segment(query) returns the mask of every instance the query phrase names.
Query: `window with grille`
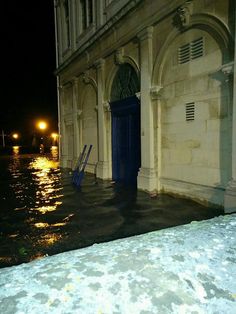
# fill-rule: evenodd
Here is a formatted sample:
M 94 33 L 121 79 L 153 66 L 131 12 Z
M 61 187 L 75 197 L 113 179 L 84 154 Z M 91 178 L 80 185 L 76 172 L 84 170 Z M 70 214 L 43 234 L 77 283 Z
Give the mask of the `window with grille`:
M 189 103 L 186 103 L 185 108 L 186 121 L 194 121 L 195 119 L 195 103 L 193 102 Z
M 197 39 L 178 48 L 178 62 L 179 64 L 183 64 L 195 59 L 203 56 L 204 54 L 204 42 L 203 37 L 201 37 Z

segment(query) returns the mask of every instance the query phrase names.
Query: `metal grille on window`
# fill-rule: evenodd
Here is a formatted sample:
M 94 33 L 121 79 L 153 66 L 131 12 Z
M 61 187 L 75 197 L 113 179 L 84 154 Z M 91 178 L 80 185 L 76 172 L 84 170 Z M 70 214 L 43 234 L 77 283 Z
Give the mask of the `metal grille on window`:
M 195 119 L 195 103 L 193 102 L 189 103 L 186 103 L 185 108 L 186 117 L 186 121 L 194 121 Z
M 179 64 L 183 64 L 195 59 L 203 56 L 204 52 L 204 42 L 203 37 L 201 37 L 197 39 L 178 48 L 178 60 Z
M 190 61 L 190 43 L 187 44 L 182 46 L 181 46 L 178 51 L 178 58 L 179 64 L 182 64 L 187 62 Z
M 191 59 L 195 59 L 203 56 L 203 37 L 202 37 L 200 38 L 199 38 L 191 42 Z

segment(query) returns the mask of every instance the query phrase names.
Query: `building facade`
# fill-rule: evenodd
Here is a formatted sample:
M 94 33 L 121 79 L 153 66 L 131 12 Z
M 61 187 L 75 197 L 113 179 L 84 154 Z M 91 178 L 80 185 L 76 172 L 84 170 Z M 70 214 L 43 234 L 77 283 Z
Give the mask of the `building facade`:
M 99 178 L 137 184 L 137 188 L 152 193 L 161 191 L 181 195 L 205 203 L 224 207 L 226 212 L 236 211 L 236 89 L 234 77 L 235 73 L 235 0 L 165 0 L 158 1 L 144 0 L 54 0 L 55 12 L 57 47 L 57 66 L 60 132 L 61 136 L 60 151 L 61 166 L 73 168 L 84 145 L 94 145 L 87 170 L 96 173 Z

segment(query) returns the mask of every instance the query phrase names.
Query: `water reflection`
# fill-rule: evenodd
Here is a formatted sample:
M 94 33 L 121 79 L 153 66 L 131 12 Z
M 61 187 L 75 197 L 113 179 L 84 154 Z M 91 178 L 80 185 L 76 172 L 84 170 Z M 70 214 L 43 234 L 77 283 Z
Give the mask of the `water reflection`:
M 48 212 L 55 211 L 61 203 L 58 199 L 62 196 L 59 192 L 62 188 L 58 184 L 60 177 L 60 173 L 59 168 L 58 161 L 48 159 L 46 156 L 39 156 L 33 160 L 29 165 L 29 169 L 31 169 L 35 186 L 36 186 L 35 209 L 44 214 Z
M 19 155 L 20 150 L 20 146 L 14 146 L 12 147 L 13 153 L 13 154 L 15 157 Z
M 52 245 L 63 237 L 62 236 L 61 234 L 51 233 L 50 235 L 50 233 L 46 235 L 39 241 L 41 245 Z
M 53 159 L 54 160 L 58 160 L 59 155 L 58 157 L 59 153 L 58 155 L 58 146 L 52 146 L 50 150 L 51 151 L 51 155 Z
M 36 223 L 33 225 L 37 228 L 41 228 L 56 227 L 60 227 L 66 225 L 66 222 L 62 223 L 56 223 L 52 224 L 40 222 Z
M 213 217 L 217 213 L 212 208 L 210 212 L 203 209 L 201 205 L 185 200 L 179 200 L 169 196 L 159 196 L 154 200 L 144 193 L 116 187 L 108 182 L 95 181 L 94 176 L 86 174 L 81 190 L 76 189 L 71 183 L 71 175 L 68 171 L 59 169 L 57 158 L 51 157 L 47 154 L 43 155 L 25 155 L 17 154 L 0 160 L 0 267 L 9 266 L 65 251 L 87 246 L 97 243 L 151 231 L 200 219 Z

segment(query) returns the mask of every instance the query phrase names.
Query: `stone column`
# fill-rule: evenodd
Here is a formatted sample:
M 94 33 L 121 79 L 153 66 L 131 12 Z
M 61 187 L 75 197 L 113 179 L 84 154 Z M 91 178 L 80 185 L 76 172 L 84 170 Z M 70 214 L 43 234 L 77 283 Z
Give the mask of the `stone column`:
M 140 98 L 141 102 L 141 167 L 138 176 L 138 188 L 150 192 L 154 192 L 156 189 L 156 174 L 154 152 L 154 131 L 153 110 L 151 97 L 150 93 L 152 73 L 153 64 L 152 47 L 152 41 L 153 29 L 152 27 L 148 27 L 138 34 L 138 37 L 140 41 L 140 58 L 141 80 L 141 94 Z
M 236 212 L 236 39 L 235 41 L 235 47 L 234 68 L 234 73 L 233 94 L 233 100 L 232 121 L 232 177 L 226 189 L 224 203 L 225 213 L 227 213 Z M 236 25 L 235 27 L 235 38 L 236 36 Z
M 66 149 L 66 135 L 65 128 L 64 111 L 65 95 L 65 87 L 63 86 L 61 87 L 60 88 L 60 105 L 59 103 L 60 116 L 59 114 L 60 119 L 59 123 L 60 127 L 59 126 L 60 131 L 59 138 L 60 144 L 59 142 L 60 154 L 60 163 L 61 167 L 66 167 L 67 160 Z
M 104 76 L 104 66 L 105 62 L 104 59 L 99 59 L 95 64 L 97 71 L 97 85 L 98 119 L 98 156 L 97 173 L 97 177 L 103 179 L 108 179 L 109 177 L 109 172 L 108 151 L 107 144 L 106 123 L 104 105 L 104 91 L 105 87 Z
M 75 167 L 80 153 L 80 146 L 81 142 L 80 141 L 80 137 L 78 121 L 78 103 L 79 99 L 78 90 L 78 78 L 75 78 L 73 81 L 73 129 L 74 139 L 73 144 L 74 148 L 73 153 L 74 154 L 73 159 L 73 164 Z
M 161 190 L 160 175 L 161 177 L 161 131 L 162 133 L 161 126 L 161 98 L 160 91 L 162 90 L 162 86 L 157 85 L 152 87 L 150 92 L 151 94 L 152 103 L 154 116 L 154 155 L 155 161 L 154 159 L 157 178 L 157 181 L 156 190 L 159 191 Z

